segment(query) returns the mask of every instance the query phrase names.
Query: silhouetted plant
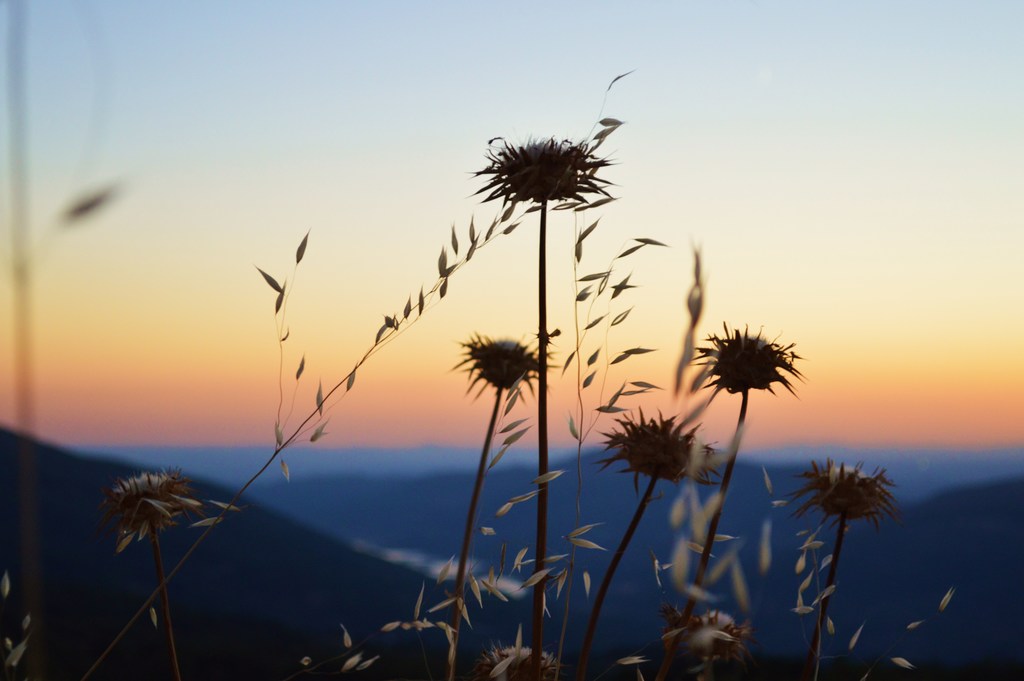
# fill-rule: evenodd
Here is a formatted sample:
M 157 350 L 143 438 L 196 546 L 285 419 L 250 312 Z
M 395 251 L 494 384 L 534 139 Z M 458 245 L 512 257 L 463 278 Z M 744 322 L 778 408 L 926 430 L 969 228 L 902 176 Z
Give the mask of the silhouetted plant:
M 644 419 L 642 409 L 637 419 L 627 417 L 617 420 L 619 430 L 606 434 L 606 448 L 615 453 L 602 460 L 603 468 L 621 461 L 627 465 L 624 471 L 633 473 L 636 492 L 640 474 L 649 477 L 648 483 L 600 585 L 590 616 L 577 667 L 577 681 L 585 681 L 588 660 L 604 600 L 617 568 L 652 496 L 657 480 L 665 480 L 676 484 L 684 475 L 704 484 L 710 483 L 708 462 L 713 451 L 696 438 L 696 427 L 687 432 L 672 418 Z
M 687 644 L 689 653 L 701 662 L 695 670 L 700 681 L 712 681 L 715 662 L 719 660 L 732 660 L 743 662 L 750 657 L 748 646 L 753 640 L 753 629 L 748 622 L 737 623 L 732 616 L 719 610 L 709 610 L 702 615 L 692 615 L 686 620 L 682 618 L 683 613 L 671 606 L 662 607 L 661 613 L 666 622 L 664 637 L 682 636 Z
M 794 344 L 784 346 L 774 341 L 768 341 L 759 334 L 751 335 L 748 330 L 730 332 L 726 326 L 724 336 L 710 335 L 706 345 L 695 349 L 694 358 L 701 370 L 694 385 L 713 390 L 711 399 L 721 391 L 741 394 L 741 402 L 733 445 L 730 450 L 717 495 L 714 501 L 715 508 L 706 532 L 700 558 L 692 584 L 693 589 L 682 613 L 682 620 L 687 622 L 693 614 L 707 571 L 733 471 L 747 415 L 750 390 L 766 390 L 773 393 L 772 385 L 778 383 L 793 393 L 790 378 L 803 378 L 793 363 L 801 358 L 793 352 Z M 677 635 L 666 640 L 664 657 L 657 675 L 657 681 L 664 681 L 669 671 L 682 636 Z M 692 324 L 699 318 L 702 298 L 702 283 L 700 277 L 700 259 L 697 255 L 695 269 L 695 294 L 691 291 L 690 299 L 698 301 L 690 307 Z
M 504 647 L 492 647 L 479 656 L 469 677 L 469 681 L 490 681 L 495 678 L 510 681 L 557 681 L 557 662 L 551 654 L 543 653 L 538 657 L 535 665 L 533 653 L 530 647 L 520 645 Z M 534 670 L 537 666 L 541 670 L 538 676 Z
M 258 271 L 274 293 L 274 312 L 280 356 L 274 451 L 263 466 L 215 516 L 194 524 L 207 528 L 166 576 L 159 550 L 158 532 L 190 512 L 202 510 L 179 473 L 146 474 L 118 482 L 106 494 L 104 523 L 117 522 L 119 552 L 134 539 L 150 538 L 157 570 L 157 588 L 83 678 L 87 679 L 156 596 L 161 597 L 173 675 L 180 680 L 166 585 L 254 481 L 276 459 L 289 474 L 280 454 L 301 436 L 316 441 L 324 436 L 330 410 L 353 388 L 357 370 L 446 295 L 452 274 L 470 261 L 479 248 L 516 229 L 525 213 L 539 212 L 537 350 L 514 341 L 496 341 L 477 335 L 464 344 L 461 367 L 470 374 L 469 391 L 493 389 L 495 396 L 467 514 L 453 592 L 435 606 L 423 608 L 424 590 L 420 591 L 410 620 L 388 622 L 378 632 L 438 630 L 448 637 L 447 679 L 454 680 L 461 621 L 469 621 L 466 603 L 467 583 L 482 606 L 481 592 L 506 600 L 498 585 L 505 568 L 505 546 L 497 576 L 492 566 L 486 578 L 474 578 L 469 558 L 485 474 L 528 429 L 520 419 L 497 433 L 509 433 L 496 456 L 489 456 L 504 404 L 507 416 L 522 388 L 537 380 L 538 474 L 530 492 L 510 499 L 496 514 L 499 518 L 519 502 L 538 499 L 535 559 L 526 561 L 527 546 L 514 558 L 513 573 L 533 562 L 533 573 L 521 586 L 533 589 L 532 646 L 523 646 L 521 627 L 514 647 L 493 646 L 478 656 L 470 681 L 556 681 L 563 659 L 544 651 L 543 629 L 547 587 L 559 598 L 564 584 L 571 584 L 574 562 L 556 572 L 550 566 L 567 555 L 550 556 L 547 547 L 548 484 L 564 472 L 548 470 L 548 362 L 550 337 L 547 318 L 546 230 L 549 209 L 577 212 L 613 201 L 599 173 L 611 163 L 595 151 L 622 122 L 604 118 L 597 133 L 585 141 L 532 138 L 521 144 L 492 139 L 485 168 L 475 174 L 484 178 L 484 202 L 502 199 L 502 213 L 482 232 L 470 221 L 467 241 L 460 241 L 454 228 L 437 261 L 438 279 L 385 317 L 371 344 L 346 375 L 327 388 L 318 382 L 313 406 L 297 426 L 290 425 L 300 382 L 308 367 L 304 353 L 298 361 L 291 401 L 285 401 L 285 343 L 291 335 L 285 319 L 293 282 Z M 772 390 L 777 383 L 793 393 L 793 381 L 801 378 L 794 348 L 738 328 L 710 337 L 698 348 L 695 337 L 704 302 L 700 255 L 696 253 L 693 285 L 685 302 L 690 316 L 677 375 L 677 392 L 682 391 L 684 370 L 696 370 L 686 394 L 708 393 L 705 401 L 675 417 L 622 416 L 604 442 L 611 454 L 600 462 L 605 467 L 621 462 L 632 475 L 639 502 L 604 575 L 589 618 L 576 674 L 578 681 L 586 681 L 588 660 L 609 586 L 660 480 L 708 484 L 712 468 L 725 463 L 718 491 L 691 517 L 692 541 L 679 543 L 686 558 L 691 546 L 701 554 L 694 578 L 687 581 L 687 560 L 673 561 L 674 576 L 688 598 L 684 608 L 665 607 L 664 656 L 656 678 L 665 680 L 680 645 L 699 662 L 700 679 L 711 681 L 715 660 L 746 660 L 754 629 L 719 610 L 694 613 L 719 575 L 731 567 L 739 610 L 747 611 L 747 599 L 736 551 L 726 552 L 711 568 L 712 551 L 746 421 L 750 390 Z M 583 351 L 585 333 L 603 323 L 608 329 L 624 321 L 630 310 L 592 317 L 589 310 L 581 332 L 579 304 L 613 299 L 631 288 L 630 275 L 613 277 L 613 267 L 579 277 L 576 271 L 585 238 L 597 227 L 597 220 L 583 230 L 577 225 L 573 271 L 576 286 L 576 343 L 563 367 L 563 373 L 576 361 L 579 412 L 567 422 L 580 457 L 584 440 L 602 415 L 626 412 L 618 399 L 658 389 L 646 381 L 626 381 L 606 400 L 603 386 L 610 366 L 653 350 L 639 346 L 609 354 L 603 345 Z M 875 524 L 896 512 L 884 471 L 871 476 L 827 462 L 824 468 L 814 464 L 794 497 L 806 498 L 797 516 L 816 508 L 839 527 L 828 582 L 814 603 L 821 604 L 804 674 L 816 668 L 822 625 L 831 626 L 826 614 L 847 522 L 861 517 Z M 697 420 L 711 401 L 722 391 L 742 396 L 735 434 L 725 454 L 717 454 L 697 438 Z M 302 673 L 326 673 L 332 664 L 341 663 L 339 673 L 363 670 L 378 658 L 365 658 L 344 631 L 344 654 L 316 663 L 304 657 Z M 577 525 L 565 538 L 573 548 L 604 549 L 582 536 L 596 525 L 580 525 L 577 490 Z M 602 402 L 588 421 L 584 419 L 582 392 L 596 383 Z M 653 239 L 635 238 L 612 262 L 647 246 L 665 246 Z M 770 562 L 770 525 L 765 525 L 760 563 L 764 572 Z M 308 244 L 307 232 L 295 253 L 295 268 L 301 263 Z M 644 658 L 634 655 L 619 660 L 619 664 L 639 664 Z M 441 586 L 453 565 L 451 560 L 436 581 Z M 649 478 L 642 492 L 638 483 L 641 474 Z M 87 202 L 74 215 L 93 210 Z M 940 613 L 948 603 L 952 589 L 939 606 Z M 589 574 L 584 573 L 584 583 L 589 597 Z M 528 205 L 516 219 L 517 206 Z M 902 667 L 904 658 L 889 658 Z
M 454 680 L 459 633 L 465 606 L 465 582 L 471 543 L 492 442 L 504 394 L 524 383 L 532 390 L 532 383 L 540 371 L 536 352 L 516 341 L 508 340 L 496 341 L 476 334 L 470 341 L 462 344 L 465 351 L 463 360 L 456 368 L 464 368 L 470 375 L 470 390 L 479 383 L 481 393 L 488 387 L 494 388 L 495 398 L 484 440 L 467 515 L 457 570 L 450 623 L 451 639 L 447 661 L 447 679 Z
M 830 459 L 822 466 L 812 461 L 811 468 L 800 475 L 807 482 L 791 496 L 795 499 L 804 498 L 802 505 L 793 514 L 800 517 L 812 510 L 818 510 L 837 527 L 835 548 L 831 555 L 828 578 L 824 589 L 816 596 L 819 610 L 800 681 L 808 681 L 816 675 L 820 661 L 820 646 L 822 627 L 826 624 L 828 607 L 835 588 L 835 579 L 848 521 L 865 519 L 877 528 L 884 517 L 897 518 L 897 510 L 890 489 L 893 483 L 887 478 L 884 470 L 877 470 L 871 475 L 864 474 L 860 465 L 850 468 L 842 464 L 837 465 Z
M 584 142 L 554 139 L 531 139 L 516 146 L 501 138 L 493 138 L 487 155 L 488 165 L 476 174 L 490 179 L 478 193 L 487 193 L 484 202 L 500 199 L 511 208 L 518 202 L 529 202 L 540 214 L 538 260 L 538 359 L 540 366 L 538 381 L 538 477 L 543 480 L 538 484 L 535 574 L 542 575 L 534 585 L 532 625 L 532 649 L 538 651 L 543 650 L 543 621 L 545 608 L 548 488 L 544 477 L 548 472 L 548 416 L 547 409 L 548 387 L 547 373 L 549 332 L 547 325 L 546 233 L 549 202 L 565 202 L 563 206 L 579 209 L 588 205 L 588 196 L 596 194 L 610 198 L 605 188 L 609 183 L 597 176 L 597 172 L 611 162 L 595 155 L 594 151 L 606 135 Z M 540 657 L 533 659 L 535 677 L 539 675 Z M 596 200 L 591 206 L 600 205 Z
M 101 506 L 104 512 L 101 524 L 113 524 L 117 538 L 116 552 L 120 553 L 135 539 L 139 541 L 148 538 L 152 549 L 158 586 L 160 593 L 164 630 L 173 678 L 177 681 L 181 679 L 159 539 L 159 534 L 166 529 L 177 524 L 178 519 L 192 513 L 201 514 L 203 505 L 194 495 L 189 479 L 183 476 L 179 470 L 158 473 L 144 472 L 129 478 L 117 478 L 109 489 L 103 490 L 105 498 Z

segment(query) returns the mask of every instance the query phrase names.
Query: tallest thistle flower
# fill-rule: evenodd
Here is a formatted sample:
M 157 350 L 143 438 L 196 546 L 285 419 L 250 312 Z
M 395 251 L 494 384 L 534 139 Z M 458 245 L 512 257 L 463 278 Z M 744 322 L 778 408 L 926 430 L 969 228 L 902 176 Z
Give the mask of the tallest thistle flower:
M 595 156 L 595 149 L 620 122 L 616 121 L 614 126 L 607 126 L 590 141 L 578 142 L 553 138 L 528 140 L 516 146 L 501 138 L 492 139 L 487 155 L 488 165 L 475 175 L 489 177 L 487 184 L 476 193 L 486 195 L 484 202 L 501 199 L 503 204 L 532 202 L 540 214 L 538 264 L 538 477 L 548 474 L 547 370 L 548 364 L 548 343 L 546 289 L 546 234 L 548 201 L 575 202 L 577 210 L 586 205 L 588 195 L 609 195 L 605 189 L 610 183 L 597 176 L 598 171 L 611 164 L 609 160 Z M 537 653 L 533 660 L 533 678 L 540 678 L 540 664 L 543 648 L 543 624 L 545 581 L 542 576 L 534 586 L 532 609 L 532 649 Z M 538 487 L 535 575 L 544 569 L 544 558 L 547 554 L 547 483 L 543 482 Z
M 595 144 L 550 138 L 546 140 L 532 139 L 518 145 L 511 144 L 502 138 L 494 138 L 487 154 L 488 166 L 477 172 L 476 176 L 490 176 L 489 182 L 477 194 L 489 192 L 483 202 L 501 198 L 504 202 L 531 202 L 542 205 L 548 201 L 563 201 L 568 200 L 586 202 L 586 194 L 608 195 L 605 189 L 610 183 L 598 177 L 595 173 L 612 162 L 594 155 Z M 500 139 L 501 144 L 493 144 Z

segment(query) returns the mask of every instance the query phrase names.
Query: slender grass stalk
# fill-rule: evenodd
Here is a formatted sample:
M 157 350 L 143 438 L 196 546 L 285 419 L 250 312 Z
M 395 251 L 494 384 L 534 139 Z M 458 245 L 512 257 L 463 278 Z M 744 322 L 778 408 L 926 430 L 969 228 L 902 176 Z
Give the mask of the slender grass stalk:
M 816 676 L 820 658 L 819 650 L 822 628 L 827 619 L 827 612 L 828 606 L 831 601 L 831 595 L 821 600 L 818 616 L 814 632 L 808 651 L 801 677 L 801 681 L 809 681 Z M 834 585 L 839 560 L 847 525 L 847 512 L 843 511 L 839 516 L 836 544 L 833 554 L 825 590 Z
M 538 360 L 539 364 L 538 387 L 538 477 L 548 473 L 548 421 L 547 417 L 548 369 L 548 342 L 547 317 L 546 274 L 547 199 L 540 203 L 540 216 L 538 262 Z M 532 609 L 532 671 L 534 679 L 541 679 L 541 661 L 543 649 L 543 633 L 546 579 L 542 578 L 534 587 Z M 543 570 L 547 549 L 548 483 L 543 481 L 538 487 L 535 571 Z
M 237 509 L 237 502 L 253 484 L 289 446 L 318 423 L 322 423 L 322 414 L 319 406 L 306 415 L 290 435 L 277 444 L 269 457 L 257 471 L 242 485 L 216 517 L 214 522 L 206 527 L 167 574 L 164 582 L 152 591 L 79 680 L 88 681 L 124 638 L 137 621 L 142 617 L 159 594 L 160 587 L 165 585 L 173 579 L 210 535 L 230 509 Z M 329 402 L 334 395 L 340 395 L 339 399 L 348 394 L 354 383 L 356 372 L 375 354 L 422 317 L 423 310 L 430 306 L 429 301 L 438 298 L 443 298 L 449 277 L 469 261 L 469 256 L 444 270 L 428 293 L 420 296 L 419 315 L 405 323 L 382 328 L 373 344 L 355 364 L 352 370 L 323 395 L 324 410 L 329 410 L 332 406 Z M 494 230 L 498 225 L 508 221 L 507 217 L 495 219 L 479 247 L 484 247 L 503 234 L 511 231 L 511 226 L 501 230 Z
M 465 582 L 469 552 L 480 498 L 487 469 L 487 462 L 503 396 L 503 391 L 499 386 L 496 390 L 495 400 L 485 437 L 469 508 L 467 514 L 454 591 L 455 601 L 452 608 L 450 623 L 452 630 L 452 652 L 448 657 L 447 680 L 453 681 L 456 669 L 456 657 L 460 626 L 462 619 L 462 610 L 465 606 L 464 600 Z
M 719 488 L 721 499 L 709 525 L 697 570 L 694 577 L 693 586 L 699 588 L 703 585 L 703 581 L 709 564 L 712 549 L 724 506 L 727 493 L 738 452 L 734 452 L 728 462 Z M 665 643 L 665 654 L 656 677 L 656 681 L 664 681 L 668 674 L 682 638 L 682 632 L 673 637 Z M 737 424 L 737 432 L 743 428 L 746 417 L 749 399 L 749 390 L 743 390 L 740 411 Z M 692 594 L 687 602 L 681 618 L 682 623 L 688 622 L 696 606 L 696 597 Z
M 181 673 L 176 648 L 170 610 L 169 599 L 158 536 L 154 533 L 150 535 L 158 584 L 160 584 L 160 594 L 165 637 L 168 649 L 172 674 L 175 681 L 181 681 Z
M 656 476 L 651 476 L 648 484 L 629 525 L 625 532 L 606 572 L 596 596 L 594 605 L 589 618 L 588 625 L 577 666 L 577 681 L 585 681 L 587 665 L 603 603 L 615 572 L 637 528 L 645 510 L 651 499 L 653 491 L 658 479 Z
M 578 359 L 575 363 L 576 369 L 576 398 L 578 429 L 576 440 L 576 484 L 574 527 L 580 527 L 583 482 L 582 454 L 583 446 L 582 429 L 585 415 L 582 390 L 583 372 L 583 365 Z M 556 656 L 555 679 L 560 678 L 565 642 L 569 624 L 571 602 L 573 591 L 577 546 L 573 545 L 570 550 L 569 564 L 568 568 L 569 574 L 565 590 L 566 594 Z M 580 354 L 582 341 L 579 315 L 574 313 L 575 347 L 576 356 Z M 577 282 L 575 294 L 578 294 L 578 274 L 579 253 L 573 259 L 573 281 Z M 579 231 L 577 231 L 577 241 L 579 241 Z

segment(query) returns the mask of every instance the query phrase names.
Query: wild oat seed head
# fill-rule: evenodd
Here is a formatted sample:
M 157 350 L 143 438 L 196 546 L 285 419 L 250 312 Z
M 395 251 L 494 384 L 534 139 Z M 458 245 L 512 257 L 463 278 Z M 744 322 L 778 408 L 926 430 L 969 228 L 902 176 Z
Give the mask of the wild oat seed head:
M 685 629 L 684 638 L 690 654 L 706 662 L 717 660 L 734 660 L 741 661 L 750 656 L 747 645 L 753 640 L 753 627 L 747 622 L 738 625 L 731 616 L 718 610 L 711 610 L 703 615 L 692 615 Z M 676 611 L 677 616 L 681 619 L 681 615 Z
M 532 652 L 530 647 L 494 647 L 482 653 L 476 662 L 470 674 L 469 681 L 544 681 L 556 681 L 557 664 L 554 656 L 546 652 L 542 653 L 540 675 L 540 680 L 534 680 L 532 665 Z M 494 669 L 511 658 L 504 670 L 496 675 L 492 676 Z
M 813 508 L 817 508 L 827 517 L 832 517 L 838 523 L 838 517 L 845 512 L 847 520 L 866 519 L 877 528 L 881 519 L 886 516 L 895 519 L 899 516 L 891 490 L 893 483 L 886 475 L 884 469 L 877 470 L 870 476 L 862 471 L 861 464 L 851 468 L 828 459 L 823 467 L 812 461 L 811 469 L 800 474 L 807 482 L 791 496 L 795 499 L 806 496 L 802 505 L 794 511 L 794 516 L 801 516 Z
M 186 516 L 190 513 L 202 514 L 202 502 L 195 498 L 190 479 L 183 476 L 180 470 L 171 470 L 163 472 L 144 472 L 132 477 L 116 479 L 111 488 L 102 490 L 106 497 L 99 507 L 105 512 L 100 524 L 114 523 L 114 529 L 118 537 L 116 552 L 122 552 L 135 536 L 140 540 L 146 537 L 155 536 L 165 528 L 175 525 L 178 516 Z
M 676 423 L 675 417 L 664 418 L 660 413 L 658 418 L 646 420 L 641 409 L 636 420 L 629 416 L 617 420 L 620 430 L 604 434 L 606 449 L 617 451 L 611 456 L 599 461 L 605 468 L 618 461 L 626 462 L 626 467 L 622 472 L 633 472 L 635 487 L 640 474 L 677 483 L 684 475 L 689 475 L 699 483 L 709 484 L 711 470 L 706 466 L 713 452 L 712 448 L 699 442 L 696 436 L 697 426 L 684 433 L 681 423 Z M 693 457 L 695 451 L 704 456 Z
M 476 335 L 469 341 L 461 344 L 464 349 L 464 358 L 455 368 L 466 368 L 471 378 L 469 390 L 481 382 L 500 390 L 508 390 L 519 378 L 524 378 L 524 383 L 532 389 L 532 382 L 539 374 L 539 364 L 536 351 L 512 340 L 493 340 L 484 336 Z
M 599 170 L 611 164 L 610 160 L 594 155 L 591 143 L 552 139 L 530 139 L 521 144 L 514 145 L 501 138 L 492 139 L 487 154 L 488 166 L 476 172 L 475 176 L 490 176 L 484 187 L 477 194 L 489 192 L 483 202 L 501 198 L 505 203 L 512 202 L 577 201 L 586 202 L 586 194 L 609 195 L 605 189 L 610 183 L 596 176 Z
M 784 346 L 773 341 L 768 341 L 759 334 L 751 335 L 748 329 L 731 331 L 725 326 L 725 334 L 721 337 L 714 335 L 708 337 L 709 346 L 697 348 L 696 357 L 709 368 L 712 379 L 708 385 L 716 390 L 725 390 L 731 393 L 739 393 L 751 390 L 767 390 L 772 393 L 772 383 L 779 383 L 792 393 L 793 388 L 788 377 L 803 378 L 793 363 L 802 358 L 793 352 L 794 344 Z

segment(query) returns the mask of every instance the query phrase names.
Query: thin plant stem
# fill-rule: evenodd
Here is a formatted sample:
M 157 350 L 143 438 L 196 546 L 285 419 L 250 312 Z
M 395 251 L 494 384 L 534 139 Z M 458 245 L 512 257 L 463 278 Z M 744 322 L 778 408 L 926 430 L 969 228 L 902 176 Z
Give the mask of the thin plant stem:
M 582 390 L 581 386 L 583 378 L 581 361 L 575 361 L 576 369 L 577 434 L 576 441 L 576 473 L 577 481 L 574 511 L 574 527 L 580 527 L 583 480 L 582 458 L 584 410 Z M 576 546 L 574 544 L 570 550 L 568 569 L 569 573 L 565 589 L 565 600 L 556 658 L 555 679 L 560 678 L 565 642 L 568 629 L 575 569 Z M 580 355 L 582 343 L 579 315 L 574 306 L 575 354 Z M 574 295 L 579 293 L 578 261 L 574 254 L 572 260 L 574 289 Z M 577 229 L 575 239 L 579 239 L 580 233 Z
M 495 400 L 481 454 L 470 504 L 467 514 L 454 591 L 455 601 L 452 608 L 450 623 L 452 630 L 452 652 L 448 657 L 447 679 L 450 681 L 454 679 L 456 668 L 456 654 L 462 617 L 462 610 L 465 606 L 464 597 L 464 590 L 469 553 L 478 506 L 487 469 L 487 462 L 502 400 L 503 392 L 499 386 L 496 391 Z
M 540 211 L 538 273 L 538 360 L 539 364 L 538 379 L 538 477 L 548 473 L 548 438 L 547 401 L 548 343 L 546 288 L 546 255 L 547 201 L 542 201 Z M 542 578 L 534 587 L 532 609 L 532 671 L 534 679 L 540 679 L 543 644 L 543 624 L 545 601 L 546 579 Z M 538 487 L 535 571 L 544 570 L 546 553 L 548 496 L 548 485 L 544 481 Z
M 160 594 L 163 617 L 164 629 L 173 678 L 176 681 L 181 681 L 181 676 L 174 636 L 170 610 L 169 597 L 164 573 L 162 557 L 158 538 L 155 534 L 151 534 L 151 541 L 157 578 L 160 588 Z
M 820 643 L 822 627 L 826 621 L 828 605 L 831 601 L 831 596 L 821 599 L 819 613 L 800 681 L 810 681 L 816 674 L 820 658 L 818 649 Z M 836 544 L 833 554 L 825 590 L 834 585 L 839 560 L 847 525 L 847 515 L 844 510 L 839 517 Z
M 692 585 L 697 588 L 701 588 L 709 563 L 712 549 L 724 506 L 726 496 L 733 472 L 735 462 L 738 457 L 738 452 L 734 452 L 726 466 L 719 489 L 721 497 L 718 507 L 709 525 L 706 535 L 700 561 Z M 664 681 L 670 669 L 682 638 L 682 632 L 665 642 L 665 654 L 656 677 L 656 681 Z M 741 430 L 745 422 L 749 399 L 749 391 L 744 390 L 737 425 L 737 433 Z M 684 626 L 692 615 L 697 601 L 695 595 L 690 595 L 680 620 Z
M 577 681 L 585 681 L 586 669 L 602 606 L 615 572 L 637 528 L 647 506 L 650 502 L 654 488 L 658 480 L 657 476 L 651 476 L 650 480 L 631 520 L 614 554 L 600 586 L 590 616 L 586 633 L 577 666 Z

